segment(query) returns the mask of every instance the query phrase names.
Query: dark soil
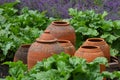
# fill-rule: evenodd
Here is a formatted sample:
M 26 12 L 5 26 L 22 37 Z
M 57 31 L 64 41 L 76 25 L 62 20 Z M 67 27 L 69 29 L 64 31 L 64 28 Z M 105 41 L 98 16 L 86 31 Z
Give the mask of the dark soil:
M 13 58 L 14 54 L 13 53 L 15 53 L 9 50 L 10 51 L 8 52 L 13 54 L 7 54 L 6 58 L 4 60 L 0 61 L 0 78 L 4 78 L 8 75 L 9 71 L 8 73 L 9 69 L 9 66 L 4 64 L 1 64 L 7 61 L 13 61 Z M 0 49 L 0 53 L 4 53 L 1 51 Z
M 5 78 L 8 74 L 9 66 L 7 65 L 1 65 L 0 63 L 0 78 Z

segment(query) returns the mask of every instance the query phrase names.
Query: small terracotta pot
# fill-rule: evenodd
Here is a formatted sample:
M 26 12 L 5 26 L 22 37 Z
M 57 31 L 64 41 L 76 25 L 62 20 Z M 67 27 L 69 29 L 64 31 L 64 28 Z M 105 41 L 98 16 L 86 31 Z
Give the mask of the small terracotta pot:
M 104 39 L 100 38 L 89 38 L 82 44 L 85 45 L 98 46 L 99 46 L 102 51 L 103 51 L 104 55 L 108 60 L 109 62 L 110 60 L 110 50 L 109 46 Z
M 75 56 L 79 57 L 84 58 L 89 62 L 92 62 L 95 58 L 99 57 L 103 57 L 104 56 L 102 51 L 101 50 L 98 46 L 83 46 L 85 45 L 81 46 L 75 53 Z
M 104 55 L 99 46 L 82 46 L 75 52 L 75 56 L 86 59 L 88 63 L 89 62 L 92 62 L 95 58 L 100 57 L 104 57 Z M 104 71 L 105 70 L 105 66 L 101 64 L 100 67 L 100 72 Z
M 19 60 L 23 61 L 24 64 L 27 64 L 27 58 L 28 50 L 31 45 L 29 44 L 23 44 L 25 45 L 21 45 L 16 52 L 14 58 L 14 62 L 15 62 Z
M 46 30 L 50 30 L 50 33 L 58 39 L 63 40 L 67 40 L 71 41 L 71 42 L 75 47 L 76 38 L 75 31 L 73 27 L 67 22 L 63 21 L 55 21 L 51 23 L 46 29 Z
M 32 44 L 28 52 L 28 59 L 27 57 L 28 63 L 28 69 L 32 68 L 37 62 L 38 61 L 42 61 L 42 60 L 47 58 L 53 55 L 54 54 L 58 54 L 62 52 L 64 52 L 64 50 L 62 46 L 61 47 L 59 43 L 58 43 L 56 38 L 54 38 L 54 35 L 53 37 L 47 29 L 40 37 L 41 38 L 37 38 L 36 41 L 37 42 L 32 43 Z
M 64 52 L 72 56 L 73 56 L 75 52 L 75 48 L 72 43 L 68 40 L 58 40 L 58 41 L 63 48 L 64 48 Z

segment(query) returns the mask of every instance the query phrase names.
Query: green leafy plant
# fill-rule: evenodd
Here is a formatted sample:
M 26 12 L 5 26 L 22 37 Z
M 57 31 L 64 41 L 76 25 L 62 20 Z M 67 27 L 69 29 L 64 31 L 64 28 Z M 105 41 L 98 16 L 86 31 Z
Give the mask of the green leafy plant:
M 13 59 L 14 54 L 17 48 L 22 44 L 30 44 L 35 41 L 36 38 L 39 37 L 39 36 L 47 26 L 49 24 L 50 20 L 45 16 L 45 12 L 41 12 L 41 13 L 36 10 L 32 11 L 34 10 L 29 10 L 28 8 L 24 8 L 21 10 L 16 9 L 15 7 L 19 2 L 20 1 L 16 1 L 18 2 L 6 3 L 5 4 L 0 6 L 0 61 L 2 61 L 3 63 L 4 60 Z
M 100 72 L 100 64 L 102 64 L 106 65 L 107 63 L 107 62 L 106 58 L 102 57 L 99 57 L 94 60 L 94 61 L 89 63 L 84 59 L 76 57 L 71 57 L 67 54 L 63 53 L 59 54 L 56 54 L 48 58 L 43 60 L 43 61 L 37 63 L 31 70 L 27 71 L 26 68 L 27 68 L 26 65 L 24 65 L 21 61 L 15 62 L 6 62 L 3 64 L 8 64 L 10 66 L 10 70 L 9 71 L 10 75 L 5 78 L 5 80 L 102 80 L 104 78 L 108 78 L 112 79 L 116 78 L 120 78 L 119 73 L 120 75 L 120 72 L 118 71 L 112 73 L 105 71 L 101 73 Z
M 77 38 L 77 42 L 75 43 L 77 43 L 76 47 L 78 48 L 87 38 L 95 37 L 99 37 L 104 38 L 109 45 L 110 45 L 111 49 L 111 55 L 115 56 L 119 54 L 117 53 L 120 53 L 120 50 L 118 49 L 120 46 L 119 47 L 120 34 L 119 29 L 120 31 L 120 20 L 110 21 L 112 20 L 105 20 L 106 15 L 109 13 L 105 12 L 104 12 L 101 14 L 94 13 L 96 12 L 93 10 L 79 11 L 76 9 L 74 9 L 70 8 L 69 11 L 69 13 L 71 16 L 70 22 L 71 24 L 75 29 Z
M 6 80 L 20 80 L 24 77 L 25 73 L 26 71 L 27 73 L 27 66 L 25 64 L 24 65 L 22 61 L 17 61 L 19 62 L 6 62 L 2 64 L 6 64 L 9 65 L 9 69 L 10 67 L 9 72 L 10 76 L 8 76 L 7 75 Z
M 107 78 L 114 80 L 114 79 L 119 80 L 120 80 L 120 71 L 116 71 L 112 72 L 105 71 L 101 74 Z

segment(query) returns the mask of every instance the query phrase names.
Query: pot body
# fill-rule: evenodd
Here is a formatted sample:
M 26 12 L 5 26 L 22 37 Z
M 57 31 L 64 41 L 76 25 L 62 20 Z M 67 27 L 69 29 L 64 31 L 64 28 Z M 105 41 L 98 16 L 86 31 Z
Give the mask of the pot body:
M 86 62 L 92 62 L 95 58 L 99 57 L 103 57 L 104 56 L 103 53 L 98 46 L 83 46 L 85 45 L 81 46 L 75 53 L 75 56 L 79 57 L 84 58 L 88 61 Z
M 37 62 L 38 61 L 42 61 L 42 60 L 47 58 L 53 55 L 54 54 L 58 54 L 64 51 L 64 50 L 60 45 L 58 42 L 34 42 L 31 46 L 28 52 L 28 59 L 27 57 L 28 61 L 28 69 L 32 68 Z
M 109 46 L 104 39 L 100 38 L 89 38 L 82 44 L 85 45 L 98 46 L 99 46 L 102 51 L 103 51 L 104 55 L 108 60 L 109 62 L 110 60 L 110 50 Z
M 26 45 L 21 45 L 16 52 L 14 58 L 14 62 L 18 61 L 19 60 L 23 61 L 24 64 L 27 64 L 27 58 L 28 52 L 30 45 L 28 44 Z
M 58 41 L 63 48 L 64 48 L 64 52 L 72 56 L 73 56 L 75 52 L 75 48 L 72 43 L 68 40 L 58 40 Z
M 58 39 L 63 40 L 67 40 L 71 41 L 72 44 L 75 45 L 76 39 L 75 31 L 73 27 L 71 26 L 70 25 L 68 22 L 59 21 L 55 21 L 51 23 L 46 29 L 46 30 L 50 30 L 50 33 L 55 37 Z
M 100 57 L 104 57 L 104 55 L 100 48 L 97 46 L 82 46 L 76 51 L 74 56 L 75 56 L 86 59 L 87 62 L 92 62 L 95 58 Z M 100 67 L 100 72 L 104 71 L 105 70 L 105 66 L 101 64 Z

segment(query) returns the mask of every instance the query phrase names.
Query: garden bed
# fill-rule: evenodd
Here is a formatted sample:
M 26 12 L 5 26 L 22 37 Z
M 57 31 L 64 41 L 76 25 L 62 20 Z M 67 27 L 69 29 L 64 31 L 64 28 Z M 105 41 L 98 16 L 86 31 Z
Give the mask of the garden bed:
M 45 12 L 40 12 L 36 10 L 29 10 L 28 8 L 24 8 L 20 10 L 13 7 L 19 2 L 14 2 L 16 3 L 12 3 L 0 6 L 0 26 L 1 24 L 0 31 L 0 62 L 1 60 L 0 69 L 0 78 L 9 78 L 6 80 L 13 80 L 13 78 L 17 80 L 21 80 L 23 77 L 27 78 L 23 80 L 25 80 L 29 77 L 33 80 L 37 78 L 39 80 L 40 77 L 44 78 L 42 77 L 44 73 L 47 79 L 47 77 L 51 77 L 51 75 L 56 75 L 60 78 L 67 77 L 68 79 L 65 80 L 69 80 L 69 78 L 73 78 L 73 79 L 80 78 L 79 76 L 81 76 L 84 80 L 84 77 L 82 76 L 89 77 L 93 76 L 92 77 L 96 76 L 96 74 L 103 77 L 100 73 L 101 72 L 97 72 L 99 69 L 99 62 L 104 63 L 104 59 L 99 59 L 98 61 L 89 63 L 85 62 L 86 61 L 81 59 L 75 58 L 71 58 L 70 57 L 71 61 L 68 61 L 68 56 L 61 55 L 62 59 L 58 56 L 57 56 L 60 61 L 60 63 L 58 59 L 58 62 L 56 57 L 54 57 L 55 61 L 52 62 L 53 58 L 52 59 L 50 58 L 38 64 L 37 65 L 33 70 L 29 72 L 26 65 L 25 66 L 22 62 L 5 62 L 8 61 L 13 61 L 8 59 L 14 59 L 14 55 L 18 47 L 23 44 L 30 44 L 34 42 L 36 38 L 40 36 L 49 24 L 51 22 L 55 20 L 62 20 L 57 18 L 52 18 L 45 16 Z M 108 13 L 104 11 L 101 15 L 97 13 L 93 10 L 80 11 L 76 9 L 71 8 L 68 10 L 70 18 L 65 21 L 69 21 L 71 25 L 75 29 L 76 39 L 76 44 L 75 48 L 78 49 L 87 38 L 95 37 L 98 38 L 104 38 L 107 43 L 109 44 L 111 53 L 111 56 L 115 56 L 119 55 L 120 51 L 119 49 L 120 47 L 120 31 L 120 20 L 106 20 L 105 17 L 106 17 Z M 110 72 L 103 74 L 106 76 L 115 78 L 116 77 L 120 78 L 119 73 L 120 75 L 120 56 L 118 59 L 114 57 L 111 57 L 111 62 L 109 63 L 109 67 L 105 68 Z M 43 74 L 38 72 L 36 71 L 43 71 Z M 2 65 L 3 62 L 7 63 Z M 9 68 L 11 72 L 8 72 Z M 97 73 L 95 74 L 95 76 L 93 72 Z M 68 65 L 70 66 L 68 68 L 67 64 Z M 41 64 L 45 63 L 45 65 Z M 56 65 L 52 64 L 56 63 Z M 33 77 L 31 78 L 31 76 L 35 76 Z M 55 74 L 58 73 L 59 75 Z M 55 70 L 52 69 L 56 68 L 55 69 Z M 47 75 L 50 74 L 50 76 Z M 40 75 L 42 75 L 41 76 L 37 76 Z M 87 77 L 86 80 L 88 80 Z M 48 60 L 51 59 L 50 61 Z M 97 66 L 95 65 L 98 64 Z M 89 71 L 88 73 L 86 72 Z M 118 72 L 113 72 L 116 71 Z M 68 76 L 67 74 L 68 71 Z M 108 73 L 111 72 L 113 73 Z M 32 74 L 34 73 L 35 75 Z
M 120 71 L 120 64 L 118 60 L 116 57 L 111 57 L 111 61 L 109 62 L 109 67 L 106 67 L 106 71 L 109 71 L 109 72 Z M 9 72 L 8 71 L 10 69 L 8 65 L 5 64 L 2 65 L 2 64 L 0 65 L 0 78 L 5 78 L 6 76 L 9 76 Z M 106 78 L 107 80 L 118 80 L 118 79 L 109 79 L 109 78 Z M 17 65 L 20 63 L 17 63 L 17 64 L 16 63 L 14 67 L 17 67 Z M 36 68 L 39 66 L 40 67 L 40 64 L 37 64 L 38 66 L 36 66 Z M 21 65 L 21 62 L 20 65 L 18 67 L 20 67 L 20 65 L 22 66 L 23 64 Z M 51 64 L 48 64 L 48 66 Z M 66 58 L 66 59 L 68 59 Z M 42 65 L 41 66 L 42 67 Z M 48 59 L 49 60 L 49 59 Z M 59 59 L 58 59 L 59 60 Z M 61 59 L 62 60 L 62 59 Z M 53 64 L 52 64 L 53 65 Z M 17 68 L 16 69 L 17 69 Z M 35 69 L 35 68 L 34 68 Z M 16 70 L 15 70 L 16 71 Z

